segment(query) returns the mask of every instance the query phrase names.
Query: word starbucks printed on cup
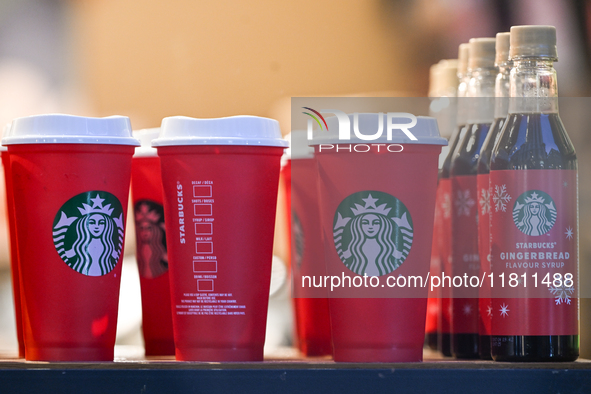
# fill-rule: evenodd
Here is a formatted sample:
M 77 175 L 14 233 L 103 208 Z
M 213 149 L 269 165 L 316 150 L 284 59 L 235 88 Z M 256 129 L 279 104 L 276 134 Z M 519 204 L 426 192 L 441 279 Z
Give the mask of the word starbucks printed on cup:
M 381 276 L 389 274 L 401 266 L 409 254 L 412 244 L 414 232 L 412 218 L 406 206 L 397 198 L 387 193 L 378 191 L 361 191 L 353 194 L 344 199 L 339 205 L 335 214 L 333 228 L 333 237 L 336 250 L 341 260 L 348 269 L 360 275 L 375 276 Z
M 63 261 L 72 269 L 87 276 L 102 276 L 111 272 L 118 262 L 122 252 L 125 226 L 122 205 L 116 196 L 108 192 L 102 191 L 89 191 L 76 195 L 63 204 L 56 214 L 52 227 L 53 241 L 57 252 Z

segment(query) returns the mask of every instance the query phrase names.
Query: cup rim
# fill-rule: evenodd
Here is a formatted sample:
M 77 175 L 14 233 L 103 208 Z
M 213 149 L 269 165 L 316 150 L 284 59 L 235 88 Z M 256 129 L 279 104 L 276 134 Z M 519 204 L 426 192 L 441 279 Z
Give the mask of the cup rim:
M 193 118 L 185 116 L 175 116 L 164 118 L 162 122 L 160 136 L 152 141 L 152 147 L 194 145 L 226 145 L 287 147 L 289 143 L 282 138 L 278 121 L 273 119 L 248 115 L 240 115 L 218 118 Z
M 6 131 L 1 141 L 2 145 L 31 144 L 97 144 L 120 145 L 140 146 L 140 142 L 132 136 L 131 126 L 129 118 L 125 116 L 116 115 L 105 117 L 89 117 L 65 114 L 43 114 L 17 118 L 13 120 L 10 129 Z

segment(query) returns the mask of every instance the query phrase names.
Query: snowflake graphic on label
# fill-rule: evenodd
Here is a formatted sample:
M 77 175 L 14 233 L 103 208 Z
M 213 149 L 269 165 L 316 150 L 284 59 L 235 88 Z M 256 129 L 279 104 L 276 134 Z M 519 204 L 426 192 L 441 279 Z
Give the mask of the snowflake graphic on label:
M 565 235 L 567 239 L 571 240 L 573 239 L 573 235 L 574 233 L 572 227 L 568 227 L 565 232 Z
M 58 211 L 55 217 L 52 229 L 53 241 L 58 254 L 67 265 L 79 273 L 90 276 L 100 276 L 108 274 L 118 263 L 123 247 L 124 225 L 123 211 L 121 203 L 113 194 L 103 191 L 89 191 L 75 196 L 68 200 Z
M 479 201 L 479 202 L 481 209 L 481 214 L 484 215 L 490 213 L 490 193 L 489 189 L 483 189 L 485 188 L 481 189 L 481 197 Z
M 493 310 L 492 305 L 488 305 L 487 308 L 487 312 L 486 312 L 488 317 L 491 317 L 493 312 Z
M 508 304 L 507 306 L 504 302 L 500 310 L 500 315 L 504 317 L 508 316 L 508 312 L 510 311 L 508 308 Z
M 469 304 L 465 304 L 463 308 L 463 311 L 464 315 L 471 315 L 472 313 L 472 306 Z
M 457 198 L 455 204 L 457 211 L 457 216 L 470 216 L 470 212 L 471 208 L 475 205 L 475 201 L 471 198 L 469 189 L 464 190 L 459 190 L 457 193 Z
M 451 217 L 452 204 L 451 206 L 451 198 L 450 193 L 444 193 L 442 198 L 441 209 L 442 207 L 443 216 L 446 220 L 447 219 Z
M 410 252 L 414 234 L 412 218 L 406 206 L 397 198 L 387 193 L 376 191 L 361 191 L 353 194 L 344 199 L 339 205 L 335 213 L 333 227 L 333 237 L 336 250 L 341 260 L 348 269 L 360 275 L 377 276 L 385 275 L 397 269 L 405 260 Z
M 547 233 L 552 228 L 556 221 L 557 213 L 554 202 L 550 196 L 544 192 L 537 190 L 530 190 L 520 195 L 515 202 L 513 210 L 513 220 L 518 229 L 525 234 L 531 236 L 539 236 Z
M 499 186 L 495 184 L 495 192 L 493 197 L 493 201 L 495 205 L 495 212 L 501 211 L 506 212 L 507 203 L 511 200 L 511 196 L 507 193 L 506 189 L 506 185 Z
M 571 298 L 574 291 L 574 286 L 568 287 L 567 288 L 564 284 L 560 286 L 551 286 L 547 289 L 555 296 L 555 301 L 556 305 L 565 304 L 571 304 Z

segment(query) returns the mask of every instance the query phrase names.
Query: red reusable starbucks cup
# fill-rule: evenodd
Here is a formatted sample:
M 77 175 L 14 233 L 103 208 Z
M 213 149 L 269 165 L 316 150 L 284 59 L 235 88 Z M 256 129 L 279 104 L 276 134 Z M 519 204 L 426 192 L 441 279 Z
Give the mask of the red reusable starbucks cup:
M 11 274 L 15 312 L 16 327 L 18 346 L 19 358 L 25 358 L 25 348 L 23 334 L 20 289 L 20 284 L 18 262 L 18 254 L 16 242 L 16 228 L 14 214 L 14 201 L 12 191 L 12 183 L 10 171 L 10 166 L 9 155 L 6 147 L 1 147 L 1 157 L 4 170 L 6 195 L 7 213 L 10 247 L 9 245 Z
M 298 348 L 306 356 L 315 356 L 332 355 L 332 350 L 328 301 L 326 297 L 314 297 L 306 291 L 302 291 L 297 286 L 305 275 L 321 275 L 325 273 L 323 246 L 320 227 L 318 221 L 318 196 L 316 180 L 317 168 L 313 150 L 307 144 L 306 131 L 295 130 L 290 133 L 292 143 L 290 148 L 286 151 L 285 162 L 283 169 L 289 204 L 288 208 L 292 278 L 294 284 L 293 293 L 296 332 Z
M 91 118 L 56 114 L 33 116 L 15 119 L 9 134 L 3 138 L 2 144 L 8 146 L 16 227 L 26 359 L 34 361 L 104 361 L 113 360 L 124 235 L 132 156 L 138 141 L 132 137 L 129 119 L 125 117 Z
M 424 341 L 429 269 L 433 229 L 439 153 L 446 140 L 440 137 L 435 119 L 407 114 L 345 114 L 327 119 L 327 130 L 315 133 L 313 141 L 318 168 L 318 179 L 320 202 L 320 220 L 323 234 L 332 336 L 334 361 L 353 362 L 421 362 Z
M 248 115 L 215 119 L 197 119 L 185 117 L 166 117 L 162 123 L 160 137 L 151 143 L 157 148 L 161 162 L 170 275 L 171 297 L 176 359 L 183 361 L 262 361 L 270 283 L 273 239 L 281 156 L 288 142 L 281 139 L 278 121 Z
M 135 131 L 133 135 L 141 141 L 142 146 L 137 149 L 132 161 L 132 203 L 134 210 L 134 215 L 136 239 L 136 256 L 140 280 L 142 304 L 142 327 L 146 356 L 175 355 L 172 321 L 167 250 L 163 202 L 163 193 L 160 163 L 156 150 L 150 146 L 152 140 L 158 137 L 160 128 Z

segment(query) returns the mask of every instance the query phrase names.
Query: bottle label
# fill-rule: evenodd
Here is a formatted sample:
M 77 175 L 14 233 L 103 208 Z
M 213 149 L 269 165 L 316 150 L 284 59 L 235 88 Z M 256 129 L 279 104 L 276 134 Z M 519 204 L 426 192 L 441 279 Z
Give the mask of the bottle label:
M 438 246 L 442 271 L 448 273 L 452 272 L 451 239 L 451 233 L 452 229 L 451 224 L 452 205 L 451 200 L 451 179 L 440 179 L 438 186 L 436 204 L 436 208 L 440 213 L 440 229 L 441 235 L 439 238 L 440 241 Z M 448 286 L 441 289 L 441 333 L 451 333 L 451 290 Z
M 491 335 L 578 335 L 578 205 L 577 199 L 578 181 L 576 170 L 506 170 L 490 172 L 491 239 L 492 299 Z
M 439 246 L 441 237 L 441 202 L 440 204 L 442 190 L 438 184 L 436 195 L 432 244 L 430 264 L 430 273 L 431 277 L 436 276 L 440 276 L 441 272 L 441 263 Z M 441 287 L 433 288 L 430 287 L 428 295 L 429 296 L 427 304 L 426 333 L 430 333 L 437 332 L 439 309 L 440 308 L 439 299 L 441 296 Z
M 477 198 L 477 177 L 473 175 L 452 177 L 452 271 L 454 277 L 466 277 L 478 276 L 480 269 L 480 261 L 478 251 L 478 232 L 477 215 L 478 211 Z M 452 291 L 453 298 L 452 305 L 452 330 L 454 334 L 465 333 L 478 333 L 478 288 L 468 287 L 454 287 Z
M 490 195 L 489 174 L 477 174 L 477 180 L 478 202 L 478 245 L 480 261 L 480 272 L 479 277 L 481 278 L 491 272 L 490 266 L 491 262 L 490 249 Z M 491 331 L 491 321 L 492 309 L 490 297 L 490 281 L 484 280 L 479 290 L 479 335 L 490 335 Z

